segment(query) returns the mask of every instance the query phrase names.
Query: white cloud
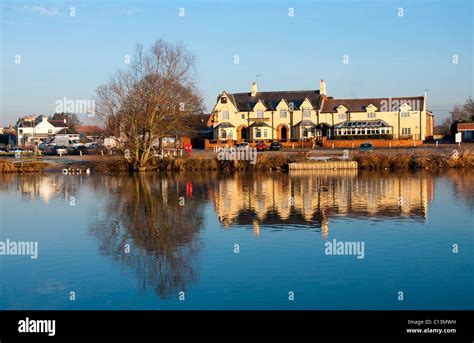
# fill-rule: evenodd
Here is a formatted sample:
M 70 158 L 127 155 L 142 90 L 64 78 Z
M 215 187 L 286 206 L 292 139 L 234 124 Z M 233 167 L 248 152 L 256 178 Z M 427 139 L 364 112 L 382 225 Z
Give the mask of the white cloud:
M 61 14 L 58 9 L 54 8 L 47 8 L 39 6 L 32 6 L 31 9 L 32 12 L 42 15 L 47 16 L 57 16 L 61 15 Z

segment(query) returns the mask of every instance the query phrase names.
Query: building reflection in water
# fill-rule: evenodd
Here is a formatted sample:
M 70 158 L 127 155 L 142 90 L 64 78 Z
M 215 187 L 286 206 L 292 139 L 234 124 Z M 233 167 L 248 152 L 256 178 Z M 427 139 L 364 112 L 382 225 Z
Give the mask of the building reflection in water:
M 299 225 L 319 228 L 324 239 L 328 235 L 331 218 L 338 217 L 379 219 L 390 218 L 405 218 L 420 221 L 427 221 L 428 204 L 432 201 L 434 190 L 434 176 L 425 174 L 400 174 L 386 173 L 379 175 L 372 173 L 359 173 L 355 170 L 342 170 L 338 171 L 292 171 L 288 174 L 282 173 L 274 173 L 270 175 L 256 175 L 243 177 L 237 174 L 214 181 L 212 190 L 216 213 L 224 227 L 253 224 L 255 236 L 260 236 L 260 225 L 281 228 L 288 225 L 295 228 Z
M 83 178 L 78 175 L 73 176 L 71 175 L 66 176 L 61 174 L 40 174 L 35 173 L 31 174 L 0 174 L 0 188 L 2 192 L 15 192 L 20 194 L 26 200 L 35 200 L 40 199 L 46 204 L 57 198 L 64 198 L 65 201 L 69 201 L 70 197 L 75 194 L 82 184 Z
M 258 238 L 265 229 L 290 230 L 302 227 L 320 231 L 323 238 L 328 237 L 332 221 L 339 217 L 378 220 L 389 218 L 426 222 L 428 206 L 434 195 L 434 176 L 426 173 L 403 174 L 387 173 L 360 173 L 348 171 L 297 171 L 289 173 L 278 172 L 267 174 L 234 174 L 230 175 L 200 174 L 190 176 L 177 174 L 116 175 L 66 176 L 60 174 L 34 175 L 0 175 L 0 193 L 19 194 L 27 201 L 39 199 L 50 207 L 52 199 L 66 199 L 75 195 L 96 201 L 85 210 L 89 233 L 97 239 L 99 253 L 109 256 L 137 274 L 137 281 L 143 291 L 150 289 L 163 298 L 176 296 L 178 291 L 184 291 L 198 279 L 198 265 L 201 242 L 200 233 L 203 227 L 206 203 L 213 204 L 218 218 L 224 228 L 243 226 L 253 229 L 253 235 Z M 455 173 L 444 176 L 453 182 L 453 191 L 459 191 L 462 196 L 474 200 L 468 193 L 472 184 L 472 175 Z

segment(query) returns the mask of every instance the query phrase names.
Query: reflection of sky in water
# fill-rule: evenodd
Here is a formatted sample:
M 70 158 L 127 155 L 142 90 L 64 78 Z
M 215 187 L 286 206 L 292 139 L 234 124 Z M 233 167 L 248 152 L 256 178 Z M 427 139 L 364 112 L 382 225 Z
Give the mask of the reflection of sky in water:
M 424 174 L 341 174 L 331 173 L 318 175 L 275 173 L 261 176 L 241 175 L 222 177 L 215 175 L 161 177 L 158 173 L 142 176 L 119 176 L 7 175 L 0 178 L 0 240 L 39 241 L 39 258 L 33 261 L 27 257 L 0 256 L 0 308 L 19 309 L 300 309 L 474 309 L 474 280 L 473 177 L 466 173 L 452 173 L 436 177 Z M 341 241 L 364 241 L 366 258 L 359 260 L 354 256 L 328 256 L 324 254 L 324 243 L 334 239 Z M 186 302 L 177 301 L 180 290 L 186 291 Z M 192 196 L 187 194 L 186 183 L 193 180 Z M 397 291 L 404 291 L 405 301 L 397 302 Z M 288 302 L 288 291 L 295 291 L 295 302 Z M 70 291 L 76 292 L 76 302 L 68 301 Z M 459 254 L 452 254 L 452 244 L 459 244 Z M 130 243 L 131 254 L 124 254 L 123 246 Z M 234 244 L 240 244 L 240 254 L 234 254 Z M 185 206 L 179 206 L 179 197 L 184 197 Z

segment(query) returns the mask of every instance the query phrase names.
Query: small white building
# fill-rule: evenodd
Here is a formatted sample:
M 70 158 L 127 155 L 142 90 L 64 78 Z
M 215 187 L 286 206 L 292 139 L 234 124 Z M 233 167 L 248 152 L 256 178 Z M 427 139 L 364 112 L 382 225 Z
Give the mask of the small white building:
M 36 117 L 32 117 L 21 120 L 17 127 L 18 137 L 18 145 L 34 145 L 34 143 L 39 144 L 47 139 L 47 138 L 67 129 L 66 120 L 51 120 L 44 116 L 40 116 Z

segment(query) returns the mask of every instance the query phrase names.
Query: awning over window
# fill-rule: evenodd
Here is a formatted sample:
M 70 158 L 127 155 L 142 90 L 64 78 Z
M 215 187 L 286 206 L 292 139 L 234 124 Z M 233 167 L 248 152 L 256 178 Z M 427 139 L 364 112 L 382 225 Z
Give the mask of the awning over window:
M 234 125 L 228 122 L 222 122 L 222 123 L 216 126 L 215 128 L 231 128 L 235 127 Z
M 264 122 L 256 122 L 253 124 L 249 126 L 251 127 L 271 127 L 270 125 Z
M 309 120 L 303 120 L 295 124 L 295 126 L 307 126 L 316 127 L 316 125 L 313 121 Z

